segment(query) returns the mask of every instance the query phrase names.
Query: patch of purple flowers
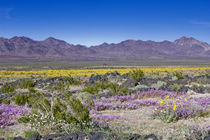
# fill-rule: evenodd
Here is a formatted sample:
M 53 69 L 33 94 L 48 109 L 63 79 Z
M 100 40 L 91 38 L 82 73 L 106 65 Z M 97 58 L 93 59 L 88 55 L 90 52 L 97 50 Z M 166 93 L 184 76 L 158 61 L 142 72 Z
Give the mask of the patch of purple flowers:
M 122 102 L 119 102 L 115 103 L 117 102 L 111 103 L 112 102 L 95 101 L 95 110 L 99 111 L 109 109 L 115 110 L 116 109 L 137 109 L 141 107 L 142 106 L 149 106 L 154 105 L 158 102 L 155 100 L 135 100 L 127 102 L 120 103 Z
M 26 109 L 24 108 L 26 107 L 12 105 L 2 104 L 0 106 L 0 128 L 5 128 L 6 126 L 13 125 L 15 121 L 13 120 L 25 113 L 28 113 Z
M 202 106 L 203 107 L 209 107 L 210 105 L 210 97 L 202 97 L 198 98 L 193 98 L 189 100 L 192 102 L 194 102 Z
M 167 96 L 169 96 L 171 98 L 178 98 L 176 97 L 182 96 L 186 94 L 185 92 L 173 92 L 161 90 L 153 90 L 152 88 L 152 90 L 140 92 L 137 92 L 137 94 L 138 98 L 151 97 L 157 97 L 161 96 L 159 97 L 163 98 Z

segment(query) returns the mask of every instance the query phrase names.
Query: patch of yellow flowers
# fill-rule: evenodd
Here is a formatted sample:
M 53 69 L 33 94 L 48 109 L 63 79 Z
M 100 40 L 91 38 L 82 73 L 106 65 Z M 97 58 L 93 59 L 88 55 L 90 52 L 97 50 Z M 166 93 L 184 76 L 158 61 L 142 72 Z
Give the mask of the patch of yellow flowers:
M 162 100 L 158 103 L 160 108 L 163 108 L 159 110 L 160 109 L 155 108 L 155 111 L 160 111 L 162 113 L 166 113 L 166 110 L 170 109 L 170 108 L 174 110 L 172 111 L 176 111 L 177 109 L 182 107 L 183 106 L 180 100 L 182 100 L 182 97 L 177 98 L 176 101 L 172 101 L 172 103 L 173 104 L 169 105 L 169 101 L 167 100 L 169 97 L 170 96 L 166 96 L 165 100 Z M 189 100 L 185 99 L 183 100 L 186 102 Z M 165 110 L 162 110 L 163 109 Z
M 68 75 L 75 76 L 89 76 L 93 74 L 104 74 L 108 72 L 118 71 L 121 74 L 125 74 L 136 68 L 122 68 L 120 69 L 84 69 L 66 70 L 48 70 L 30 71 L 0 71 L 0 77 L 32 77 L 30 76 L 37 77 L 49 77 L 66 76 L 70 76 Z M 206 70 L 210 70 L 210 67 L 160 67 L 158 68 L 141 68 L 141 70 L 145 72 L 147 75 L 147 73 L 164 72 L 169 71 L 167 72 L 182 71 L 192 71 L 195 73 L 201 73 L 205 71 Z

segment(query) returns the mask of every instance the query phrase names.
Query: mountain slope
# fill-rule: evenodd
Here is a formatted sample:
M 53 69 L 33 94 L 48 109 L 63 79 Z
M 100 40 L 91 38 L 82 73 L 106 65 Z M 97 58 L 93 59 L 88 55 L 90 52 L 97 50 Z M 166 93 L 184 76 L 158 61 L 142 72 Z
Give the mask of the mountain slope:
M 76 45 L 70 44 L 62 40 L 60 40 L 50 37 L 45 40 L 41 41 L 36 41 L 26 37 L 18 37 L 16 36 L 10 39 L 0 38 L 0 58 L 8 59 L 13 58 L 21 59 L 25 58 L 32 59 L 51 59 L 55 60 L 59 59 L 78 60 L 131 60 L 154 59 L 190 59 L 194 58 L 199 59 L 203 59 L 210 58 L 210 45 L 204 42 L 199 41 L 191 37 L 182 37 L 178 39 L 173 42 L 167 41 L 157 42 L 153 41 L 131 40 L 126 40 L 116 44 L 112 43 L 113 44 L 104 43 L 100 45 L 96 46 L 92 46 L 88 48 L 84 46 L 80 45 Z

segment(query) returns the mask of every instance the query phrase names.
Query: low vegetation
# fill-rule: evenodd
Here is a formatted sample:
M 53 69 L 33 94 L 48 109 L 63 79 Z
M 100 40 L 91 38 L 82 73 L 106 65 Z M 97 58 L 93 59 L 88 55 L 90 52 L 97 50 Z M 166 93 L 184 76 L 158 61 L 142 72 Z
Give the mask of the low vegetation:
M 209 105 L 210 103 L 210 80 L 210 75 L 208 67 L 204 68 L 176 68 L 130 69 L 119 69 L 119 72 L 110 70 L 82 70 L 38 71 L 36 72 L 30 71 L 23 73 L 18 72 L 10 73 L 0 72 L 0 107 L 0 138 L 11 139 L 20 136 L 24 138 L 29 138 L 35 136 L 45 138 L 52 136 L 55 139 L 63 139 L 75 136 L 82 139 L 88 138 L 93 139 L 97 137 L 101 139 L 120 139 L 124 140 L 139 139 L 176 139 L 180 140 L 187 139 L 193 140 L 209 138 L 209 131 L 210 111 Z M 22 74 L 22 78 L 16 76 Z M 25 77 L 30 74 L 34 76 Z M 95 74 L 90 76 L 91 72 Z M 88 76 L 82 76 L 83 74 Z

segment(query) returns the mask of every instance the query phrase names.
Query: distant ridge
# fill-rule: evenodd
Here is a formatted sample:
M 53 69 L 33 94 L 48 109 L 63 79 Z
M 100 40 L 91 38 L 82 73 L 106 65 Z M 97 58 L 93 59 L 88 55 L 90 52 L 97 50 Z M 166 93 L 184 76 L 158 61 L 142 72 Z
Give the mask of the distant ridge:
M 15 37 L 8 39 L 4 38 L 0 38 L 0 59 L 19 59 L 17 60 L 26 59 L 30 59 L 34 60 L 39 59 L 44 60 L 46 59 L 51 60 L 142 60 L 146 59 L 148 60 L 157 59 L 155 60 L 162 59 L 210 59 L 210 45 L 207 43 L 199 41 L 192 37 L 182 37 L 178 39 L 173 42 L 169 41 L 156 42 L 154 41 L 130 40 L 126 40 L 116 44 L 112 43 L 112 44 L 105 43 L 96 46 L 92 46 L 88 48 L 82 45 L 76 45 L 70 44 L 62 40 L 60 40 L 50 37 L 42 41 L 36 41 L 31 39 L 27 37 L 19 37 L 15 36 Z

